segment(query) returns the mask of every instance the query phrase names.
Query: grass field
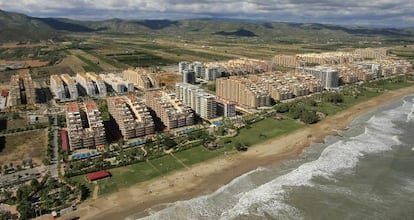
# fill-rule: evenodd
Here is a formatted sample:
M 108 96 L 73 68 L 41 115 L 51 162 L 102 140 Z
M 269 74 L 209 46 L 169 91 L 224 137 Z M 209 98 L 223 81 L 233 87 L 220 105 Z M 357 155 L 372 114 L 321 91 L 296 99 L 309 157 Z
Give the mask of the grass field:
M 98 181 L 99 189 L 99 195 L 106 195 L 117 191 L 122 188 L 160 176 L 164 175 L 170 172 L 182 169 L 188 166 L 208 160 L 224 154 L 224 152 L 236 152 L 232 144 L 226 144 L 224 147 L 211 151 L 202 146 L 197 146 L 180 152 L 174 153 L 175 159 L 172 155 L 167 155 L 156 159 L 127 166 L 113 169 L 110 170 L 112 177 L 110 178 Z M 239 141 L 245 144 L 249 143 L 251 145 L 256 144 L 274 137 L 279 136 L 300 128 L 305 126 L 292 120 L 284 120 L 280 121 L 268 118 L 253 124 L 250 129 L 242 129 L 239 136 L 234 139 L 233 143 Z M 83 178 L 79 177 L 74 177 L 73 180 L 85 183 L 85 175 L 82 175 Z M 93 189 L 93 185 L 86 183 L 91 189 Z
M 176 153 L 174 153 L 175 156 L 181 160 L 179 161 L 181 161 L 188 166 L 201 162 L 205 161 L 223 154 L 225 152 L 230 152 L 235 150 L 231 147 L 233 146 L 228 145 L 228 146 L 214 150 L 209 150 L 203 146 L 199 146 L 191 148 L 187 150 Z
M 174 170 L 181 169 L 185 167 L 174 158 L 170 155 L 167 155 L 160 158 L 155 159 L 150 161 L 142 162 L 127 166 L 113 169 L 110 170 L 112 177 L 107 179 L 102 180 L 98 182 L 99 186 L 99 195 L 103 195 L 118 191 L 118 189 L 125 187 L 130 186 L 137 183 L 145 181 L 158 176 L 163 175 Z
M 3 149 L 0 145 L 0 166 L 10 162 L 14 162 L 14 164 L 20 164 L 22 161 L 22 159 L 30 157 L 33 158 L 33 161 L 40 164 L 41 160 L 46 156 L 47 138 L 47 130 L 36 130 L 30 132 L 13 136 L 8 136 L 3 139 L 4 143 L 0 143 L 3 145 Z
M 288 119 L 284 120 L 276 120 L 271 118 L 267 118 L 255 123 L 248 128 L 244 128 L 240 130 L 239 135 L 232 139 L 233 144 L 239 142 L 244 145 L 251 146 L 272 138 L 286 134 L 298 129 L 304 127 L 304 125 L 296 121 Z

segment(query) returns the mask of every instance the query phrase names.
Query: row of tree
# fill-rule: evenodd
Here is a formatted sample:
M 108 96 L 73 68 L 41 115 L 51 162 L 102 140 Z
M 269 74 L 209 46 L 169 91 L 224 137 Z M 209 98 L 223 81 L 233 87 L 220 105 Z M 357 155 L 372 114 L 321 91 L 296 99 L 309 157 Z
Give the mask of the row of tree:
M 315 123 L 319 121 L 319 117 L 316 112 L 317 111 L 306 109 L 303 103 L 293 102 L 289 103 L 284 103 L 277 105 L 276 110 L 280 113 L 287 113 L 294 119 L 298 119 L 307 124 L 311 124 Z

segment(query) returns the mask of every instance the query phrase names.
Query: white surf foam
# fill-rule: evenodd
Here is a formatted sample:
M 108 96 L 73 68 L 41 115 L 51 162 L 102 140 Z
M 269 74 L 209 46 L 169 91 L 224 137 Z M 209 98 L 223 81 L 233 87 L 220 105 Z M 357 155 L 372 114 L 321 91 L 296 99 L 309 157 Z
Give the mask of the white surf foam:
M 282 219 L 289 218 L 298 219 L 302 218 L 300 211 L 285 202 L 285 198 L 289 189 L 293 187 L 308 186 L 313 186 L 316 184 L 311 180 L 315 177 L 322 177 L 335 182 L 335 174 L 344 171 L 351 170 L 356 167 L 358 162 L 364 155 L 369 154 L 387 151 L 392 149 L 391 147 L 399 143 L 398 136 L 401 132 L 394 126 L 393 121 L 405 120 L 407 112 L 414 112 L 414 107 L 413 102 L 404 101 L 402 105 L 397 108 L 377 113 L 365 123 L 365 132 L 357 136 L 336 142 L 330 145 L 324 149 L 318 159 L 303 164 L 289 173 L 276 178 L 259 186 L 243 187 L 237 188 L 238 184 L 243 184 L 250 183 L 249 178 L 256 172 L 260 172 L 262 168 L 245 174 L 235 179 L 229 184 L 221 188 L 212 194 L 185 201 L 176 202 L 169 207 L 143 219 L 234 219 L 246 215 L 258 217 L 263 217 L 270 215 L 278 219 Z
M 317 176 L 331 180 L 335 180 L 333 175 L 343 170 L 354 168 L 363 156 L 370 153 L 376 153 L 391 150 L 392 145 L 397 145 L 400 141 L 396 138 L 400 131 L 394 127 L 393 121 L 401 119 L 406 113 L 408 109 L 412 109 L 413 103 L 405 102 L 403 105 L 395 109 L 381 112 L 369 119 L 366 123 L 365 132 L 362 134 L 352 138 L 348 141 L 339 141 L 325 148 L 318 159 L 304 164 L 288 174 L 279 177 L 253 190 L 243 193 L 239 200 L 233 207 L 222 214 L 220 219 L 233 219 L 239 216 L 252 214 L 264 216 L 265 213 L 273 213 L 274 217 L 278 217 L 279 213 L 285 209 L 293 210 L 296 216 L 299 211 L 284 202 L 286 194 L 286 189 L 290 187 L 307 186 L 314 186 L 312 179 Z

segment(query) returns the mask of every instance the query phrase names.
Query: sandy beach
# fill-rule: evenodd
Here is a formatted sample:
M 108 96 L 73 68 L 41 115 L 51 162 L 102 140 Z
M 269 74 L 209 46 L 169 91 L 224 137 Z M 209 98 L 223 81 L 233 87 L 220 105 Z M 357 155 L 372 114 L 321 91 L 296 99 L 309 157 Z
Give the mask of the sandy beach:
M 247 152 L 221 156 L 205 162 L 191 166 L 190 168 L 177 171 L 165 176 L 141 183 L 139 183 L 131 187 L 123 189 L 113 194 L 93 200 L 89 200 L 80 205 L 76 211 L 64 217 L 80 216 L 83 219 L 95 219 L 106 220 L 123 219 L 131 215 L 141 212 L 156 205 L 188 199 L 213 192 L 233 179 L 249 171 L 261 166 L 267 166 L 276 164 L 280 161 L 294 157 L 301 153 L 304 147 L 308 146 L 313 142 L 321 142 L 326 136 L 336 134 L 337 131 L 346 128 L 350 124 L 355 117 L 373 110 L 388 103 L 399 99 L 409 94 L 414 93 L 414 85 L 403 89 L 387 92 L 370 100 L 354 106 L 333 116 L 329 116 L 317 124 L 308 126 L 290 134 L 270 140 L 250 148 Z

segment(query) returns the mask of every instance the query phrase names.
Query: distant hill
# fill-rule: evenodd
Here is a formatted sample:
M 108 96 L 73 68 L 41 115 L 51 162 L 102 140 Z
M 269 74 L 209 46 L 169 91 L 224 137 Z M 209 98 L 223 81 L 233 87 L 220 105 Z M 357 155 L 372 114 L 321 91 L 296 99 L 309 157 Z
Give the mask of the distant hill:
M 2 11 L 0 9 L 0 42 L 11 41 L 22 41 L 31 40 L 33 41 L 46 39 L 54 37 L 56 33 L 55 30 L 43 22 L 29 17 L 25 15 L 21 14 Z
M 230 36 L 247 37 L 254 37 L 258 36 L 254 33 L 248 30 L 242 28 L 236 31 L 230 32 L 224 31 L 216 32 L 213 34 L 217 35 Z
M 101 21 L 82 21 L 59 18 L 38 18 L 27 16 L 23 14 L 1 11 L 0 9 L 0 42 L 12 41 L 39 40 L 43 40 L 61 36 L 68 32 L 87 33 L 105 33 L 128 34 L 142 33 L 166 35 L 170 36 L 175 35 L 197 37 L 219 36 L 228 37 L 258 37 L 265 40 L 278 40 L 289 43 L 305 42 L 309 41 L 346 40 L 355 37 L 370 37 L 395 38 L 413 42 L 414 32 L 413 28 L 402 29 L 386 28 L 347 27 L 335 25 L 308 23 L 264 22 L 233 21 L 206 19 L 192 19 L 175 21 L 167 20 L 131 20 L 113 19 Z

